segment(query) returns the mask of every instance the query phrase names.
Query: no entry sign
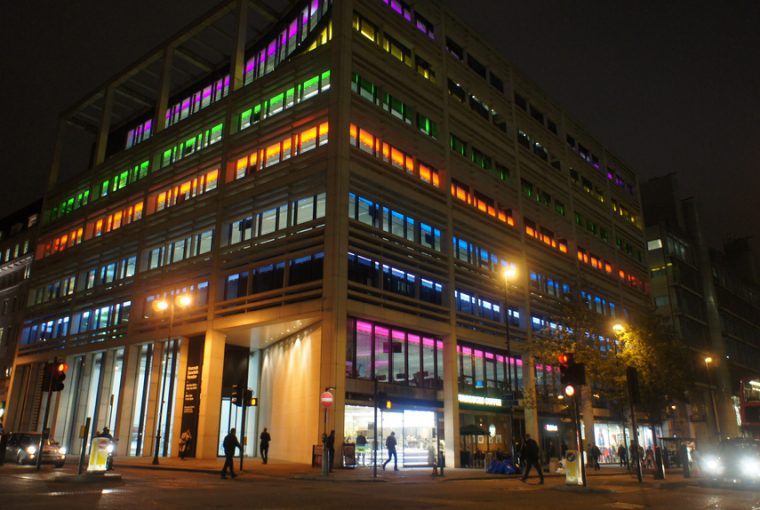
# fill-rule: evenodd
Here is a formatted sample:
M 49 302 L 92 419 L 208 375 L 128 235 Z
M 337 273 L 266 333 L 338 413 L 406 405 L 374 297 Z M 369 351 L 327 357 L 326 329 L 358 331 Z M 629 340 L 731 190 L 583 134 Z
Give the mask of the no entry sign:
M 325 408 L 327 408 L 331 407 L 334 401 L 334 397 L 332 393 L 328 391 L 326 391 L 320 394 L 320 401 L 321 405 Z

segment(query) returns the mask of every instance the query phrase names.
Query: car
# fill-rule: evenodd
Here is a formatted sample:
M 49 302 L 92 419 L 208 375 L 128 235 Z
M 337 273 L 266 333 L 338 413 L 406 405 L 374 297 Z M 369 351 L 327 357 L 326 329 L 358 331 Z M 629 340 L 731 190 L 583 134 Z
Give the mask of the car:
M 37 461 L 38 451 L 41 437 L 41 433 L 27 432 L 22 433 L 14 432 L 9 435 L 6 446 L 5 457 L 5 462 L 15 462 L 20 465 L 27 464 L 35 464 Z M 63 467 L 66 459 L 66 448 L 57 443 L 52 439 L 48 438 L 42 450 L 42 463 L 51 464 L 58 468 Z
M 736 484 L 760 484 L 760 440 L 745 438 L 734 438 L 721 441 L 715 454 L 706 455 L 701 462 L 705 476 L 712 481 Z

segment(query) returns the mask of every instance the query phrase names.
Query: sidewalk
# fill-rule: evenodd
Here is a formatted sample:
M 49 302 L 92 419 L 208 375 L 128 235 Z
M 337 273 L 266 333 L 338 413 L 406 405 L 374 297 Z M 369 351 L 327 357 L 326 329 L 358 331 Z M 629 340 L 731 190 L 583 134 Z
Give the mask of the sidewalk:
M 266 477 L 341 482 L 390 481 L 412 483 L 436 481 L 496 480 L 517 479 L 520 475 L 500 475 L 487 473 L 482 469 L 458 468 L 446 468 L 443 477 L 432 475 L 432 468 L 428 467 L 400 469 L 397 473 L 391 470 L 385 471 L 378 465 L 376 480 L 373 476 L 373 469 L 369 466 L 362 466 L 355 468 L 335 468 L 328 477 L 322 476 L 320 468 L 306 464 L 281 461 L 272 459 L 265 465 L 257 458 L 245 458 L 243 473 Z M 159 465 L 153 465 L 151 457 L 120 457 L 115 459 L 116 471 L 121 468 L 136 469 L 150 469 L 183 472 L 195 472 L 216 475 L 220 473 L 223 463 L 223 459 L 193 459 L 181 460 L 177 458 L 159 458 Z M 588 472 L 590 478 L 601 476 L 634 476 L 625 470 L 614 467 L 605 467 L 601 470 Z M 546 478 L 563 478 L 564 475 L 553 473 L 545 473 Z M 239 456 L 235 461 L 235 470 L 239 469 Z

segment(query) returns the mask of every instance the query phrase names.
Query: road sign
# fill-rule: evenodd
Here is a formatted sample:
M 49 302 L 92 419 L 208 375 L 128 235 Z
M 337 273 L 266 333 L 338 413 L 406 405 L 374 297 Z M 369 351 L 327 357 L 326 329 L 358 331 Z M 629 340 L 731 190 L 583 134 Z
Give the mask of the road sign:
M 583 485 L 580 467 L 580 462 L 582 462 L 578 451 L 574 450 L 567 450 L 566 454 L 565 463 L 566 485 Z
M 332 406 L 334 401 L 334 397 L 332 393 L 328 391 L 326 391 L 320 394 L 320 401 L 321 405 L 325 408 L 328 408 Z

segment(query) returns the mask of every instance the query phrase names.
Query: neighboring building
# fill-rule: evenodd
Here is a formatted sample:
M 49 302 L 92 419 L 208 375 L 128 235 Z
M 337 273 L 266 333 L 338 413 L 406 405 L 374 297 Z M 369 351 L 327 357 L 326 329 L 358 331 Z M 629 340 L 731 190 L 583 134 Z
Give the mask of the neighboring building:
M 16 341 L 23 324 L 22 319 L 30 268 L 35 248 L 39 215 L 42 205 L 41 200 L 0 219 L 0 421 L 2 421 L 8 398 L 8 393 L 16 348 Z
M 672 419 L 673 432 L 683 436 L 696 437 L 703 441 L 714 442 L 718 435 L 735 436 L 739 434 L 736 409 L 740 379 L 760 375 L 760 288 L 749 243 L 743 239 L 726 242 L 722 253 L 709 248 L 704 238 L 695 199 L 682 199 L 679 194 L 676 174 L 648 180 L 642 187 L 651 278 L 652 295 L 659 312 L 668 317 L 679 335 L 692 354 L 692 370 L 695 384 L 688 405 L 677 410 Z
M 91 166 L 72 183 L 56 184 L 57 173 L 72 161 L 62 135 L 53 167 L 31 287 L 29 309 L 18 352 L 9 427 L 38 429 L 40 364 L 57 356 L 68 359 L 67 388 L 53 399 L 53 434 L 70 448 L 77 449 L 79 426 L 90 416 L 96 429 L 108 425 L 119 439 L 119 455 L 151 455 L 159 422 L 162 455 L 175 455 L 180 429 L 192 428 L 196 457 L 218 456 L 221 439 L 241 415 L 230 403 L 234 383 L 250 386 L 260 402 L 248 417 L 246 452 L 254 454 L 258 428 L 267 426 L 276 437 L 273 457 L 308 462 L 324 431 L 334 429 L 339 443 L 352 441 L 360 433 L 373 440 L 373 379 L 394 404 L 383 412 L 378 435 L 396 431 L 405 465 L 425 463 L 435 429 L 444 437 L 448 465 L 475 463 L 475 450 L 509 449 L 510 438 L 528 430 L 557 452 L 563 432 L 558 367 L 534 366 L 522 352 L 533 335 L 556 325 L 560 304 L 570 292 L 582 293 L 592 308 L 611 319 L 645 311 L 649 299 L 637 176 L 470 30 L 434 2 L 417 1 L 413 8 L 397 0 L 309 0 L 284 10 L 274 1 L 228 2 L 126 70 L 64 115 L 62 126 L 86 126 L 94 134 Z M 597 408 L 597 444 L 614 446 L 623 440 L 620 420 Z M 325 430 L 318 396 L 328 387 L 336 394 Z M 493 432 L 487 443 L 459 433 L 466 425 Z M 520 276 L 508 287 L 508 308 L 501 271 L 512 263 Z M 505 398 L 510 383 L 524 398 L 510 414 Z M 505 343 L 506 307 L 509 311 L 511 353 Z M 154 305 L 166 298 L 174 304 L 160 312 Z M 174 300 L 181 295 L 193 300 L 186 308 Z

